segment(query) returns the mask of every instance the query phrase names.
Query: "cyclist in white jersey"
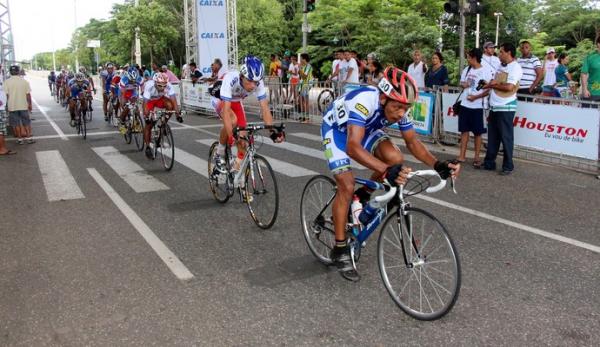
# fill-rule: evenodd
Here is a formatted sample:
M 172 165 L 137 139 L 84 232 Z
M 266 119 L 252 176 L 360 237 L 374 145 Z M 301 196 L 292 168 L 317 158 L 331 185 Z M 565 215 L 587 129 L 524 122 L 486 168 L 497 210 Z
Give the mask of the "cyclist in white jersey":
M 352 281 L 357 281 L 359 276 L 352 266 L 350 251 L 346 238 L 345 227 L 347 223 L 349 207 L 355 193 L 364 205 L 370 198 L 370 191 L 363 187 L 354 192 L 355 182 L 350 164 L 352 159 L 374 171 L 371 180 L 381 180 L 385 178 L 392 185 L 404 184 L 411 169 L 403 166 L 403 154 L 382 129 L 393 124 L 398 124 L 408 150 L 418 159 L 436 170 L 442 178 L 456 177 L 460 170 L 460 165 L 451 161 L 438 161 L 419 140 L 408 116 L 411 107 L 418 98 L 418 88 L 415 81 L 405 72 L 395 67 L 387 67 L 377 87 L 372 86 L 362 87 L 347 93 L 335 100 L 324 114 L 321 132 L 326 157 L 337 184 L 337 191 L 332 208 L 336 243 L 330 255 L 343 277 Z
M 241 101 L 251 94 L 255 93 L 260 105 L 262 117 L 266 125 L 273 125 L 273 118 L 269 106 L 263 79 L 264 73 L 264 68 L 261 60 L 248 54 L 244 59 L 239 71 L 235 70 L 228 71 L 224 76 L 222 80 L 217 81 L 209 91 L 212 96 L 212 104 L 215 110 L 223 122 L 223 128 L 221 129 L 217 151 L 218 156 L 216 164 L 218 168 L 223 169 L 224 162 L 223 158 L 225 153 L 226 145 L 234 145 L 233 131 L 234 127 L 245 127 L 247 124 L 246 116 Z M 275 142 L 279 142 L 283 141 L 286 133 L 271 129 L 271 139 Z M 242 140 L 237 143 L 238 149 L 238 164 L 245 154 L 245 144 Z

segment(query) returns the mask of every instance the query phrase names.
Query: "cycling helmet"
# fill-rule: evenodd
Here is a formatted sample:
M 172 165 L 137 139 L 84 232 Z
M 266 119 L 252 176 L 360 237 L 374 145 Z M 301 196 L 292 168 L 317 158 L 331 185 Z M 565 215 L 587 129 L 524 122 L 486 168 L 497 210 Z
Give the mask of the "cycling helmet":
M 138 69 L 134 67 L 130 67 L 125 73 L 123 77 L 124 78 L 126 79 L 128 83 L 133 83 L 138 82 L 139 78 L 140 78 Z
M 85 79 L 85 77 L 83 73 L 79 72 L 80 73 L 75 74 L 75 81 L 78 82 L 83 82 Z
M 86 73 L 86 68 L 83 66 L 79 68 L 79 72 L 82 73 L 86 74 L 84 73 Z
M 251 55 L 249 55 L 244 58 L 243 63 L 240 68 L 240 74 L 245 78 L 251 81 L 258 82 L 263 79 L 264 72 L 264 68 L 262 63 L 260 59 Z
M 155 84 L 158 86 L 165 87 L 167 87 L 166 86 L 168 82 L 168 76 L 164 73 L 157 73 L 154 77 Z
M 114 65 L 111 63 L 107 63 L 106 66 L 107 69 L 112 68 L 114 68 Z
M 70 79 L 74 78 L 75 76 L 73 72 L 69 71 L 67 77 Z
M 418 100 L 418 88 L 416 83 L 412 77 L 402 70 L 392 66 L 385 68 L 382 77 L 377 87 L 389 98 L 404 104 L 412 104 Z

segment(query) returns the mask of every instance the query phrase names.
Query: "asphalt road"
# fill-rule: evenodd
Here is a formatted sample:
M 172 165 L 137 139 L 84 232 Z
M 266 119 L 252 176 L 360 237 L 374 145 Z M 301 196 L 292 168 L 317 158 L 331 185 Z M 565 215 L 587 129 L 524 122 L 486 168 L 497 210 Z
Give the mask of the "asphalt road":
M 458 196 L 447 190 L 412 202 L 436 215 L 444 223 L 455 241 L 461 258 L 463 282 L 458 303 L 446 317 L 429 323 L 412 319 L 395 306 L 383 287 L 377 267 L 375 237 L 368 244 L 358 265 L 363 279 L 356 284 L 343 280 L 334 269 L 320 265 L 310 253 L 303 238 L 299 218 L 300 194 L 310 175 L 293 177 L 277 172 L 281 202 L 277 224 L 267 231 L 255 227 L 244 204 L 235 199 L 222 206 L 212 198 L 206 177 L 177 161 L 172 172 L 164 172 L 158 162 L 149 161 L 100 118 L 101 105 L 97 102 L 87 141 L 75 136 L 66 112 L 51 100 L 44 80 L 31 76 L 30 80 L 36 105 L 32 115 L 37 144 L 19 146 L 12 140 L 7 145 L 19 153 L 0 159 L 0 346 L 174 346 L 355 345 L 359 346 L 438 345 L 531 345 L 598 346 L 600 337 L 600 182 L 592 176 L 554 167 L 519 161 L 513 175 L 506 177 L 465 167 L 458 183 Z M 316 125 L 289 123 L 287 140 L 296 147 L 262 145 L 259 153 L 319 173 L 327 173 L 326 162 L 309 155 L 321 145 L 310 137 L 320 134 Z M 205 143 L 217 136 L 219 121 L 191 114 L 183 125 L 173 124 L 176 147 L 188 153 L 188 164 L 207 158 L 209 148 Z M 135 172 L 123 173 L 133 167 Z

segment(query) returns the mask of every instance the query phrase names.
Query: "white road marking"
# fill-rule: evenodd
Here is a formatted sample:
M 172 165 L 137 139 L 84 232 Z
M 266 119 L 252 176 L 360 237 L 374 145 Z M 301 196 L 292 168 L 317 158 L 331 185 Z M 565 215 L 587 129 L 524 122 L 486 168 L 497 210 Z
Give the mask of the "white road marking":
M 189 270 L 178 258 L 154 233 L 148 226 L 135 212 L 119 195 L 99 173 L 95 168 L 87 168 L 89 173 L 117 207 L 167 266 L 178 279 L 183 280 L 189 280 L 195 277 Z
M 57 133 L 59 137 L 63 140 L 68 140 L 68 138 L 57 125 L 47 114 L 40 106 L 32 96 L 32 101 L 39 110 L 47 120 L 52 126 Z
M 318 174 L 317 172 L 283 161 L 270 157 L 260 154 L 268 160 L 272 167 L 274 171 L 278 172 L 289 177 L 296 177 L 313 176 Z M 215 140 L 211 139 L 204 139 L 195 141 L 210 147 Z M 233 151 L 234 156 L 237 152 L 237 149 L 234 146 Z
M 193 171 L 207 178 L 208 178 L 208 163 L 204 160 L 183 150 L 176 147 L 175 150 L 175 161 L 187 167 Z M 167 150 L 167 156 L 170 156 Z
M 414 197 L 455 210 L 456 210 L 479 217 L 515 228 L 554 240 L 562 242 L 598 253 L 600 253 L 600 247 L 587 243 L 539 229 L 498 217 L 482 212 L 464 207 L 431 197 L 422 195 L 418 195 Z
M 78 199 L 86 198 L 85 197 L 71 173 L 66 163 L 58 150 L 51 150 L 49 151 L 42 151 L 36 152 L 36 157 L 48 198 L 48 201 L 56 201 Z
M 96 147 L 92 148 L 115 172 L 127 182 L 136 193 L 150 192 L 155 191 L 168 190 L 169 188 L 161 182 L 153 177 L 145 173 L 144 169 L 128 157 L 122 154 L 115 148 L 111 146 L 106 146 L 102 147 Z

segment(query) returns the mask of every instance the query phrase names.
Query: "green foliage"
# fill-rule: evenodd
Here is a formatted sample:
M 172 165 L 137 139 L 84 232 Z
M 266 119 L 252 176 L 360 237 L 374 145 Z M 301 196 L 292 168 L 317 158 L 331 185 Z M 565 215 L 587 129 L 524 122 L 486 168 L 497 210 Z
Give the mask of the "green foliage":
M 274 0 L 246 0 L 237 2 L 237 19 L 239 56 L 240 58 L 247 54 L 253 54 L 262 58 L 263 60 L 268 61 L 270 54 L 281 53 L 286 47 L 287 36 L 283 34 L 285 33 L 285 23 L 283 15 L 283 6 L 278 2 Z
M 578 81 L 580 77 L 580 73 L 583 62 L 584 59 L 595 50 L 593 42 L 589 39 L 584 39 L 577 44 L 577 46 L 570 49 L 566 52 L 569 56 L 570 62 L 568 66 L 569 71 L 572 74 L 573 80 Z
M 580 42 L 587 38 L 594 39 L 600 35 L 600 9 L 597 5 L 597 1 L 585 0 L 545 0 L 543 9 L 540 9 L 538 18 L 540 31 L 544 31 L 549 33 L 549 38 L 548 43 L 558 45 L 566 45 L 570 48 L 575 46 Z

